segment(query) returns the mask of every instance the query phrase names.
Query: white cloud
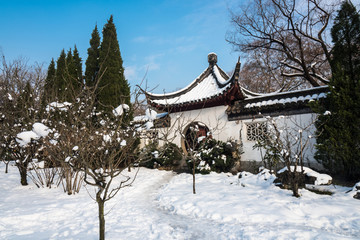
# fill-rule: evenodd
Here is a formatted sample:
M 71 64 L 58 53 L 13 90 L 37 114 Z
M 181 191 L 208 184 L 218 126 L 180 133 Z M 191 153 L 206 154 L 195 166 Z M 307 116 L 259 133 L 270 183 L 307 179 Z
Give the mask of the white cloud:
M 137 77 L 137 67 L 135 66 L 126 66 L 125 69 L 125 74 L 124 72 L 126 79 L 131 80 L 136 79 Z
M 150 37 L 144 36 L 139 36 L 135 38 L 134 37 L 133 42 L 139 43 L 143 43 L 148 42 L 152 39 Z
M 158 59 L 165 55 L 162 53 L 158 53 L 160 54 L 156 54 L 150 55 L 146 57 L 145 58 L 146 64 L 142 67 L 150 71 L 152 70 L 156 70 L 160 69 L 160 64 L 158 63 Z

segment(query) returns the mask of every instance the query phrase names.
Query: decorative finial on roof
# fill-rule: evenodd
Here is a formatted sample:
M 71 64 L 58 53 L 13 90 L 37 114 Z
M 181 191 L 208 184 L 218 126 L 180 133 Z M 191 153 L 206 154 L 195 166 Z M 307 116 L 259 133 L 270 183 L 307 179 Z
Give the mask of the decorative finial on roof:
M 217 56 L 216 54 L 212 52 L 213 53 L 209 53 L 208 55 L 208 59 L 209 65 L 213 65 L 217 63 Z

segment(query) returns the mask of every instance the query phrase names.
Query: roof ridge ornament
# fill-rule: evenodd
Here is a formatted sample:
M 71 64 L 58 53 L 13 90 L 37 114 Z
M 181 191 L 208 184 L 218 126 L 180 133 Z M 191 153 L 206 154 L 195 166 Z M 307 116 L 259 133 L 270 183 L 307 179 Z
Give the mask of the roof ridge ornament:
M 208 54 L 208 61 L 210 66 L 212 66 L 216 64 L 217 62 L 217 57 L 216 53 L 212 52 Z

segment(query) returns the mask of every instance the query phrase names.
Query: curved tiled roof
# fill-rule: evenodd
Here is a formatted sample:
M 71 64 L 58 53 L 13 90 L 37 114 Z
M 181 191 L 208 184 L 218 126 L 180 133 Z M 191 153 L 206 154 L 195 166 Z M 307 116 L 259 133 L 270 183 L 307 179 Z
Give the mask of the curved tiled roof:
M 307 104 L 311 100 L 323 99 L 328 91 L 328 86 L 318 87 L 308 89 L 285 92 L 278 92 L 262 94 L 252 92 L 244 88 L 239 85 L 240 61 L 237 62 L 233 75 L 230 78 L 217 64 L 217 55 L 211 52 L 208 56 L 209 66 L 204 72 L 187 86 L 182 89 L 172 93 L 156 94 L 145 92 L 148 103 L 153 107 L 159 110 L 169 112 L 175 112 L 192 110 L 223 105 L 229 106 L 226 112 L 230 120 L 252 117 L 259 115 L 259 113 L 276 114 L 280 112 L 296 113 L 312 111 Z
M 286 92 L 264 94 L 260 96 L 247 98 L 242 101 L 236 101 L 231 107 L 230 105 L 226 111 L 228 115 L 229 120 L 234 120 L 247 119 L 259 117 L 262 117 L 262 115 L 266 115 L 273 116 L 281 114 L 290 114 L 308 113 L 312 111 L 308 103 L 313 100 L 321 100 L 325 98 L 327 93 L 329 90 L 328 86 L 321 86 L 308 89 L 299 90 Z
M 209 66 L 203 73 L 187 86 L 180 90 L 171 93 L 157 94 L 145 92 L 148 102 L 154 107 L 161 110 L 171 111 L 169 112 L 188 110 L 229 104 L 230 101 L 238 100 L 250 96 L 260 96 L 259 94 L 255 94 L 240 87 L 238 83 L 240 68 L 240 62 L 237 63 L 233 74 L 230 78 L 216 63 L 217 59 L 216 54 L 212 53 L 208 55 L 209 62 Z

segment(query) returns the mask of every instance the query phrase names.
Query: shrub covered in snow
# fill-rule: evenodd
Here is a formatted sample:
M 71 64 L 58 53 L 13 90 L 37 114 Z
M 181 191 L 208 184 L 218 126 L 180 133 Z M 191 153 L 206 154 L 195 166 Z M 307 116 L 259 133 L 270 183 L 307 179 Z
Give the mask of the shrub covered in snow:
M 174 169 L 178 167 L 183 157 L 182 151 L 177 145 L 172 143 L 168 143 L 163 146 L 159 148 L 158 148 L 157 144 L 153 143 L 150 144 L 141 150 L 145 151 L 147 156 L 146 159 L 149 159 L 145 161 L 140 165 L 150 168 L 154 168 L 161 167 L 168 169 Z
M 360 201 L 360 182 L 359 182 L 357 183 L 356 183 L 352 190 L 352 192 L 355 192 L 355 195 L 352 196 L 356 199 L 359 199 Z
M 297 166 L 296 171 L 301 174 L 300 175 L 298 185 L 299 183 L 299 188 L 304 188 L 306 184 L 317 185 L 328 185 L 332 183 L 332 177 L 326 174 L 322 174 L 315 171 L 307 167 L 303 167 L 303 171 L 302 173 L 301 167 Z M 291 165 L 291 172 L 289 172 L 287 167 L 285 167 L 277 172 L 277 178 L 275 182 L 281 184 L 282 187 L 289 189 L 291 189 L 291 174 L 295 171 L 295 167 Z
M 213 139 L 207 138 L 200 146 L 196 155 L 198 159 L 196 166 L 196 172 L 205 174 L 212 171 L 219 172 L 230 172 L 234 165 L 237 159 L 235 154 L 237 151 L 236 144 L 230 141 L 228 142 L 224 142 Z M 192 169 L 192 160 L 187 161 L 189 169 Z

